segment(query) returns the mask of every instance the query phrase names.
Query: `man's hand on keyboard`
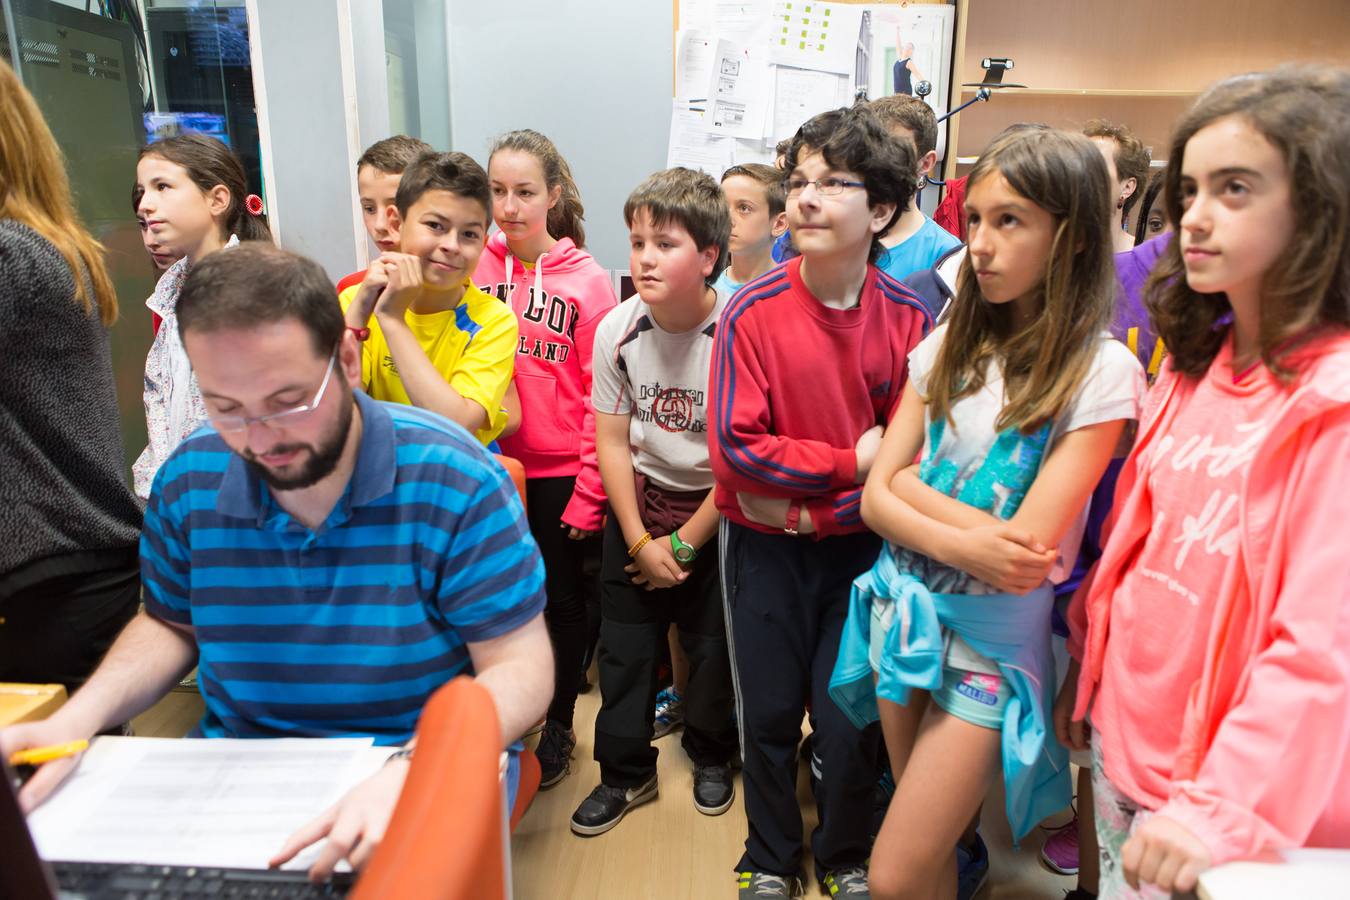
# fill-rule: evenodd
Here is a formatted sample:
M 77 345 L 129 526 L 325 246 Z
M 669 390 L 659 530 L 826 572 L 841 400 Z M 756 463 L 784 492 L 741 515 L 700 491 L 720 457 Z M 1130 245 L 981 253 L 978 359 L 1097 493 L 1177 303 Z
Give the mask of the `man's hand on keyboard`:
M 309 871 L 310 881 L 320 882 L 329 878 L 340 859 L 347 859 L 355 870 L 359 870 L 368 862 L 384 835 L 410 767 L 408 758 L 393 759 L 371 776 L 356 786 L 334 805 L 290 836 L 280 851 L 268 863 L 271 868 L 279 867 L 305 848 L 326 837 L 327 841 Z

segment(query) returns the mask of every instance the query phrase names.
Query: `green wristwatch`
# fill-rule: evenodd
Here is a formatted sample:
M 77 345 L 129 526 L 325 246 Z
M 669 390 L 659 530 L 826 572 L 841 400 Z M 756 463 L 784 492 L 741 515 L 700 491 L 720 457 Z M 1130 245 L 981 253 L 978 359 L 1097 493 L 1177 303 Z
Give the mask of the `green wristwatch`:
M 671 544 L 674 557 L 681 565 L 687 565 L 693 562 L 697 556 L 697 550 L 679 538 L 677 530 L 670 533 Z

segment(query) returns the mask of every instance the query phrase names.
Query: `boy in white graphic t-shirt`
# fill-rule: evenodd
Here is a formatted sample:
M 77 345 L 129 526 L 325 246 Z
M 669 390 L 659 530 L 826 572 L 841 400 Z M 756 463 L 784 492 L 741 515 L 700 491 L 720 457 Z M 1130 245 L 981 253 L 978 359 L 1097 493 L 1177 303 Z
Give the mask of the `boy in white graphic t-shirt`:
M 597 330 L 593 358 L 592 398 L 597 420 L 596 442 L 600 473 L 611 508 L 603 540 L 599 677 L 603 701 L 595 726 L 595 756 L 601 767 L 601 782 L 572 814 L 571 827 L 579 835 L 596 835 L 613 828 L 630 808 L 657 796 L 656 750 L 651 744 L 659 648 L 671 623 L 676 624 L 689 667 L 683 746 L 695 765 L 693 800 L 699 812 L 716 816 L 730 807 L 734 794 L 729 763 L 736 749 L 732 688 L 719 586 L 715 537 L 718 521 L 707 441 L 707 390 L 716 323 L 728 299 L 711 286 L 725 265 L 731 219 L 718 183 L 704 173 L 678 168 L 654 174 L 631 194 L 623 209 L 630 232 L 630 268 L 639 292 L 608 313 Z

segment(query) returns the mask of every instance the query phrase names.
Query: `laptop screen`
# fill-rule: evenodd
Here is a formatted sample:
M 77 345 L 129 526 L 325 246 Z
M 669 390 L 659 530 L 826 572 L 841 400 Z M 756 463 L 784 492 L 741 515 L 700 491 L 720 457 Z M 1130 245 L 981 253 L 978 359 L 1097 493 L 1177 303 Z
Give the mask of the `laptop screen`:
M 48 870 L 39 857 L 17 799 L 14 773 L 5 760 L 0 759 L 0 832 L 0 896 L 0 900 L 50 900 L 56 896 L 54 885 Z

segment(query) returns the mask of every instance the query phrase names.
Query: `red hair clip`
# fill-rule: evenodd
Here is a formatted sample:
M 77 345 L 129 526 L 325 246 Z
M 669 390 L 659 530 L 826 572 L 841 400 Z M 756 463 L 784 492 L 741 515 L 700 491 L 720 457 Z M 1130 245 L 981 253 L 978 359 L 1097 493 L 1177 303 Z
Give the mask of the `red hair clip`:
M 247 211 L 252 215 L 256 217 L 261 215 L 264 208 L 262 199 L 257 194 L 248 194 L 245 200 L 245 206 Z

